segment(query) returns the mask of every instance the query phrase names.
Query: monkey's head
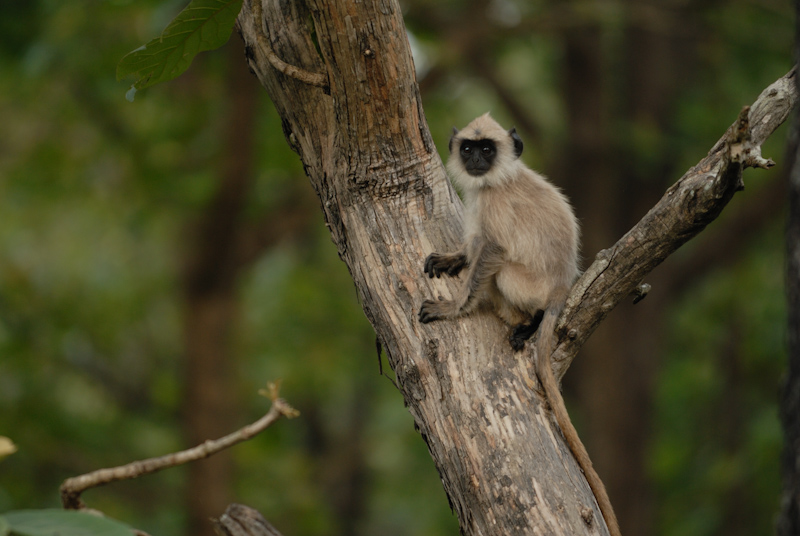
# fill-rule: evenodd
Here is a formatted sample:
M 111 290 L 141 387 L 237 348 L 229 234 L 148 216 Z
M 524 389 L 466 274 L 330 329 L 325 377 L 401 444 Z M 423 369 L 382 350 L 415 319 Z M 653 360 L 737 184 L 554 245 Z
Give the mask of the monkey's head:
M 473 121 L 460 131 L 454 127 L 452 136 L 449 143 L 450 157 L 448 161 L 448 169 L 455 180 L 466 188 L 473 186 L 483 187 L 502 179 L 513 169 L 523 149 L 523 142 L 514 128 L 507 131 L 486 113 Z M 468 179 L 462 175 L 466 174 L 478 180 L 471 184 L 467 184 Z

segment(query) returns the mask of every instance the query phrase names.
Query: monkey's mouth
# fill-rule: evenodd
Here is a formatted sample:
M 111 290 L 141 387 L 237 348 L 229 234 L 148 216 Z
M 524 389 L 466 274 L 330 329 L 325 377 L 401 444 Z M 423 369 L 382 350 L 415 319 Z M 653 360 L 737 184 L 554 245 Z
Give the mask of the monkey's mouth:
M 466 170 L 469 175 L 477 177 L 477 176 L 481 176 L 487 173 L 488 169 L 484 169 L 472 167 Z

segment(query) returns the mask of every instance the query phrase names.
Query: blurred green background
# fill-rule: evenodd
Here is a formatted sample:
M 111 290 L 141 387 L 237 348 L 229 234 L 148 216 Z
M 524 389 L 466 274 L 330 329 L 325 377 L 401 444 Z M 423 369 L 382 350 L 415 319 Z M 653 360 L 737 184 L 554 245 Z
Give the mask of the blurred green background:
M 131 82 L 116 82 L 115 65 L 126 53 L 154 38 L 186 3 L 181 1 L 3 1 L 0 22 L 0 433 L 13 439 L 20 451 L 0 463 L 0 510 L 59 506 L 58 487 L 66 477 L 180 449 L 229 432 L 259 417 L 270 405 L 255 393 L 270 380 L 283 379 L 282 395 L 303 413 L 212 461 L 93 490 L 83 496 L 90 506 L 157 536 L 211 534 L 207 521 L 232 500 L 257 508 L 285 535 L 456 535 L 458 527 L 427 451 L 389 378 L 380 376 L 373 332 L 360 310 L 347 269 L 338 258 L 298 159 L 288 148 L 270 100 L 246 69 L 241 41 L 235 33 L 227 47 L 201 56 L 175 81 L 140 92 L 132 104 L 123 98 Z M 601 2 L 417 0 L 403 3 L 429 125 L 444 160 L 450 130 L 487 110 L 509 127 L 515 123 L 526 141 L 525 162 L 551 176 L 573 200 L 584 229 L 584 266 L 635 222 L 685 170 L 703 157 L 741 109 L 791 67 L 792 15 L 790 3 L 770 0 Z M 783 127 L 763 149 L 780 164 L 775 170 L 745 172 L 746 189 L 711 227 L 652 274 L 652 294 L 637 307 L 621 306 L 598 332 L 564 381 L 570 409 L 629 535 L 771 534 L 778 505 L 781 435 L 776 405 L 785 356 L 785 302 L 783 286 Z

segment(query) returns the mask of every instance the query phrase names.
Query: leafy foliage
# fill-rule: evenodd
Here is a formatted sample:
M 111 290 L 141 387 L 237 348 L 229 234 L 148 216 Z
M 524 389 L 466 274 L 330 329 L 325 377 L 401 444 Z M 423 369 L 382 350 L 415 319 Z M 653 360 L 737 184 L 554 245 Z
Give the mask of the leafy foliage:
M 118 521 L 82 512 L 51 509 L 49 510 L 25 510 L 8 512 L 0 516 L 0 536 L 64 536 L 133 536 L 133 530 Z M 6 527 L 6 532 L 2 532 L 4 522 Z
M 177 77 L 187 69 L 196 55 L 200 52 L 219 48 L 228 41 L 236 18 L 241 9 L 242 0 L 194 0 L 167 26 L 159 37 L 152 40 L 142 47 L 127 54 L 117 65 L 117 80 L 133 75 L 138 77 L 127 96 L 131 101 L 136 91 Z

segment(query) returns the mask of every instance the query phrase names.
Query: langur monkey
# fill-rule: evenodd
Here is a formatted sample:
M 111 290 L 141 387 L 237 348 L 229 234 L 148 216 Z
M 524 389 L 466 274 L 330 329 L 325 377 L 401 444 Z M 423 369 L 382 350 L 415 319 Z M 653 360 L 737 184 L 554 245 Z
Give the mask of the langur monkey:
M 475 119 L 461 131 L 455 129 L 449 144 L 450 156 L 446 168 L 463 193 L 465 208 L 464 244 L 458 252 L 446 254 L 432 253 L 425 260 L 424 271 L 429 277 L 454 276 L 466 270 L 465 283 L 454 300 L 424 300 L 419 313 L 419 322 L 426 323 L 442 319 L 454 319 L 482 308 L 489 308 L 511 327 L 509 341 L 514 351 L 519 351 L 538 328 L 536 371 L 558 424 L 593 492 L 612 536 L 620 536 L 619 527 L 605 489 L 568 415 L 552 370 L 550 359 L 554 343 L 554 330 L 568 292 L 578 273 L 578 222 L 565 196 L 542 176 L 526 167 L 519 159 L 523 148 L 522 140 L 513 128 L 507 132 L 487 113 Z

